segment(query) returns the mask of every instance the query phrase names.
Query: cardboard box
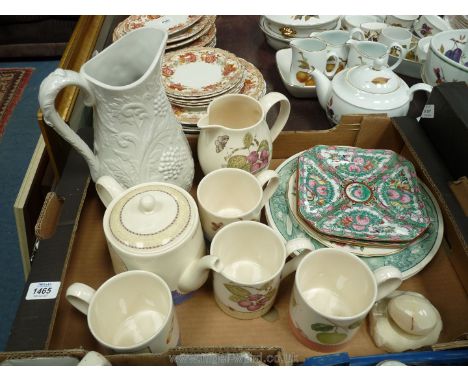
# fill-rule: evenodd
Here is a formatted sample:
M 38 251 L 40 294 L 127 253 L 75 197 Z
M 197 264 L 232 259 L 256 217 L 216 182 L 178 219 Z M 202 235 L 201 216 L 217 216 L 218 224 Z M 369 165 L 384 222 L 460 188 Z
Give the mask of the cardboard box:
M 64 200 L 56 232 L 51 239 L 44 240 L 39 250 L 44 252 L 37 259 L 40 268 L 53 266 L 61 283 L 61 290 L 56 300 L 48 301 L 24 301 L 20 309 L 8 347 L 12 350 L 57 350 L 82 348 L 108 354 L 94 339 L 88 329 L 85 317 L 67 302 L 64 295 L 67 288 L 73 282 L 84 282 L 96 288 L 114 274 L 102 227 L 104 207 L 91 187 L 74 172 L 68 183 L 58 188 L 57 192 Z M 468 330 L 468 296 L 462 282 L 459 278 L 468 271 L 468 265 L 463 262 L 468 252 L 454 220 L 450 219 L 452 213 L 442 193 L 438 190 L 430 168 L 420 157 L 421 148 L 415 150 L 412 141 L 405 133 L 414 130 L 414 120 L 406 118 L 392 120 L 379 116 L 351 116 L 343 119 L 340 125 L 326 131 L 296 132 L 283 132 L 274 143 L 272 168 L 276 168 L 283 160 L 298 152 L 319 144 L 349 145 L 365 148 L 382 148 L 394 150 L 412 161 L 420 177 L 436 197 L 444 214 L 446 236 L 449 242 L 444 240 L 437 254 L 423 270 L 403 283 L 401 289 L 415 291 L 423 294 L 434 304 L 441 314 L 444 324 L 440 342 L 449 342 Z M 212 293 L 210 280 L 187 301 L 176 307 L 181 331 L 181 342 L 182 346 L 207 348 L 220 347 L 234 348 L 239 346 L 262 347 L 281 347 L 287 359 L 299 363 L 307 357 L 319 354 L 300 344 L 288 327 L 288 305 L 293 279 L 291 275 L 281 284 L 273 313 L 254 320 L 238 320 L 225 315 L 216 305 Z M 363 325 L 355 337 L 341 349 L 354 356 L 383 353 L 372 341 L 367 325 Z M 52 277 L 48 269 L 36 270 L 34 264 L 29 281 L 46 281 L 42 277 Z M 78 157 L 70 158 L 67 166 L 81 173 L 86 170 Z M 191 195 L 195 195 L 196 185 L 203 175 L 197 166 L 195 182 Z M 197 135 L 188 137 L 195 156 Z M 58 265 L 49 263 L 52 257 L 58 263 L 62 262 L 62 268 L 58 274 Z M 46 253 L 60 248 L 65 253 Z M 30 324 L 35 321 L 40 324 L 31 329 Z M 64 190 L 70 194 L 64 194 L 59 191 Z M 64 237 L 70 240 L 64 244 Z

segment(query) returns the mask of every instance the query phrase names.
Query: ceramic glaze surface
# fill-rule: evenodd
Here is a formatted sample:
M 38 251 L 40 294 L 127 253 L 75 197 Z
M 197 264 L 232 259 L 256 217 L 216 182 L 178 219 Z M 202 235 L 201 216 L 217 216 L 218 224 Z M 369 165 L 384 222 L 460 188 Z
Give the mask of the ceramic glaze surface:
M 179 191 L 169 186 L 159 185 L 150 185 L 133 190 L 117 201 L 110 214 L 109 221 L 109 228 L 115 240 L 128 247 L 140 250 L 165 250 L 183 240 L 194 223 L 195 215 L 188 199 Z
M 360 240 L 399 242 L 410 241 L 422 234 L 428 227 L 429 221 L 424 204 L 420 200 L 420 192 L 414 168 L 411 163 L 389 150 L 368 150 L 342 146 L 317 146 L 298 157 L 298 211 L 316 230 L 328 235 Z
M 161 181 L 175 184 L 185 189 L 190 189 L 194 174 L 193 158 L 186 138 L 172 111 L 161 80 L 161 64 L 167 37 L 166 32 L 153 28 L 140 28 L 129 33 L 92 58 L 81 67 L 80 73 L 59 69 L 52 73 L 42 82 L 39 93 L 39 100 L 45 121 L 51 126 L 87 160 L 93 181 L 104 175 L 109 175 L 116 179 L 122 186 L 127 187 L 149 181 Z M 64 122 L 55 109 L 55 99 L 60 90 L 70 85 L 77 85 L 85 91 L 85 104 L 93 107 L 94 146 L 93 150 Z
M 443 222 L 440 209 L 435 199 L 427 188 L 421 183 L 419 183 L 421 190 L 420 196 L 426 208 L 426 213 L 430 218 L 431 222 L 426 232 L 408 246 L 396 253 L 387 256 L 369 257 L 362 258 L 363 261 L 373 270 L 386 265 L 393 265 L 401 271 L 404 279 L 411 277 L 421 271 L 431 260 L 435 255 L 441 243 L 443 232 Z M 302 227 L 290 210 L 288 202 L 288 183 L 292 175 L 297 169 L 297 160 L 299 153 L 284 161 L 276 170 L 280 179 L 279 187 L 265 207 L 265 211 L 268 224 L 279 232 L 285 240 L 290 240 L 296 238 L 309 238 L 316 248 L 323 248 L 324 245 L 308 234 Z

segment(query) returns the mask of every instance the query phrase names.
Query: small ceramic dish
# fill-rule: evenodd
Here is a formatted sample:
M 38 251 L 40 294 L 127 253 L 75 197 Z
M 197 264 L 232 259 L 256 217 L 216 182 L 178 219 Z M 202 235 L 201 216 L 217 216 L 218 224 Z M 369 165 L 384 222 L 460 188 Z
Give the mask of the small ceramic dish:
M 316 86 L 300 86 L 293 84 L 289 83 L 289 74 L 291 65 L 292 55 L 292 51 L 291 47 L 286 49 L 281 49 L 276 52 L 276 62 L 279 73 L 282 81 L 284 85 L 290 94 L 295 97 L 300 98 L 311 98 L 316 97 Z
M 327 236 L 350 239 L 354 241 L 370 241 L 387 245 L 391 243 L 407 243 L 422 235 L 431 223 L 422 199 L 413 164 L 391 150 L 363 149 L 345 146 L 332 146 L 318 145 L 303 153 L 298 160 L 297 201 L 299 214 L 314 229 Z
M 275 31 L 277 34 L 292 38 L 305 37 L 309 37 L 312 32 L 334 29 L 337 26 L 340 15 L 266 15 L 265 17 L 267 24 L 271 30 Z
M 274 49 L 277 50 L 288 48 L 289 48 L 289 43 L 290 39 L 276 35 L 275 33 L 268 29 L 265 23 L 265 18 L 262 16 L 259 23 L 260 29 L 264 32 L 266 39 L 268 45 Z

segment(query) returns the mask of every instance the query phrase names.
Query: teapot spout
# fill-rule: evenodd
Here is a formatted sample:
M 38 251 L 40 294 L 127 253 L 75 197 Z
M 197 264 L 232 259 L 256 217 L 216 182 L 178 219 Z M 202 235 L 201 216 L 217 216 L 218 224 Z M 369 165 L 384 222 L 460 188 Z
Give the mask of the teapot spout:
M 201 258 L 192 262 L 186 269 L 183 273 L 179 280 L 177 288 L 180 293 L 185 294 L 195 290 L 201 287 L 206 281 L 208 277 L 210 269 L 216 272 L 221 272 L 223 268 L 221 261 L 218 257 L 211 255 L 207 256 L 204 256 Z
M 313 67 L 311 67 L 309 74 L 314 78 L 316 85 L 316 90 L 318 99 L 321 106 L 326 111 L 326 106 L 332 92 L 332 88 L 331 81 L 320 71 Z

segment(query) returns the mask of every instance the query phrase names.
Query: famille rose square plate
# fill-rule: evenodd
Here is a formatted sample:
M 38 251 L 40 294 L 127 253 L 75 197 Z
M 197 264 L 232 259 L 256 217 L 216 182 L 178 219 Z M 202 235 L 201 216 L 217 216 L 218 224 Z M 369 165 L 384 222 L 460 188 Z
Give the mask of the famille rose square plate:
M 115 41 L 131 31 L 143 27 L 151 26 L 167 30 L 169 37 L 188 28 L 200 20 L 204 16 L 198 15 L 131 15 L 116 26 L 113 33 L 113 41 Z
M 192 98 L 224 93 L 235 86 L 242 80 L 244 73 L 244 68 L 236 56 L 226 51 L 215 48 L 196 47 L 183 49 L 175 52 L 166 54 L 162 70 L 163 80 L 165 86 L 166 94 L 178 97 L 182 96 Z
M 426 231 L 415 240 L 397 252 L 383 256 L 365 256 L 360 258 L 373 270 L 388 265 L 396 266 L 402 273 L 403 279 L 407 279 L 418 273 L 430 262 L 437 252 L 441 243 L 444 229 L 441 211 L 433 195 L 423 183 L 419 182 L 421 200 L 425 207 L 425 212 L 430 222 Z M 291 211 L 288 201 L 288 195 L 289 181 L 298 168 L 298 157 L 303 153 L 299 153 L 284 161 L 276 170 L 279 176 L 279 186 L 265 207 L 266 218 L 269 225 L 280 233 L 286 241 L 301 237 L 309 238 L 316 248 L 327 247 L 308 233 L 299 222 Z
M 409 242 L 420 236 L 428 227 L 430 222 L 424 203 L 420 197 L 421 193 L 413 165 L 402 157 L 390 150 L 363 149 L 354 147 L 318 145 L 300 155 L 298 160 L 297 191 L 298 212 L 313 229 L 324 235 L 356 241 L 368 241 L 400 244 Z

